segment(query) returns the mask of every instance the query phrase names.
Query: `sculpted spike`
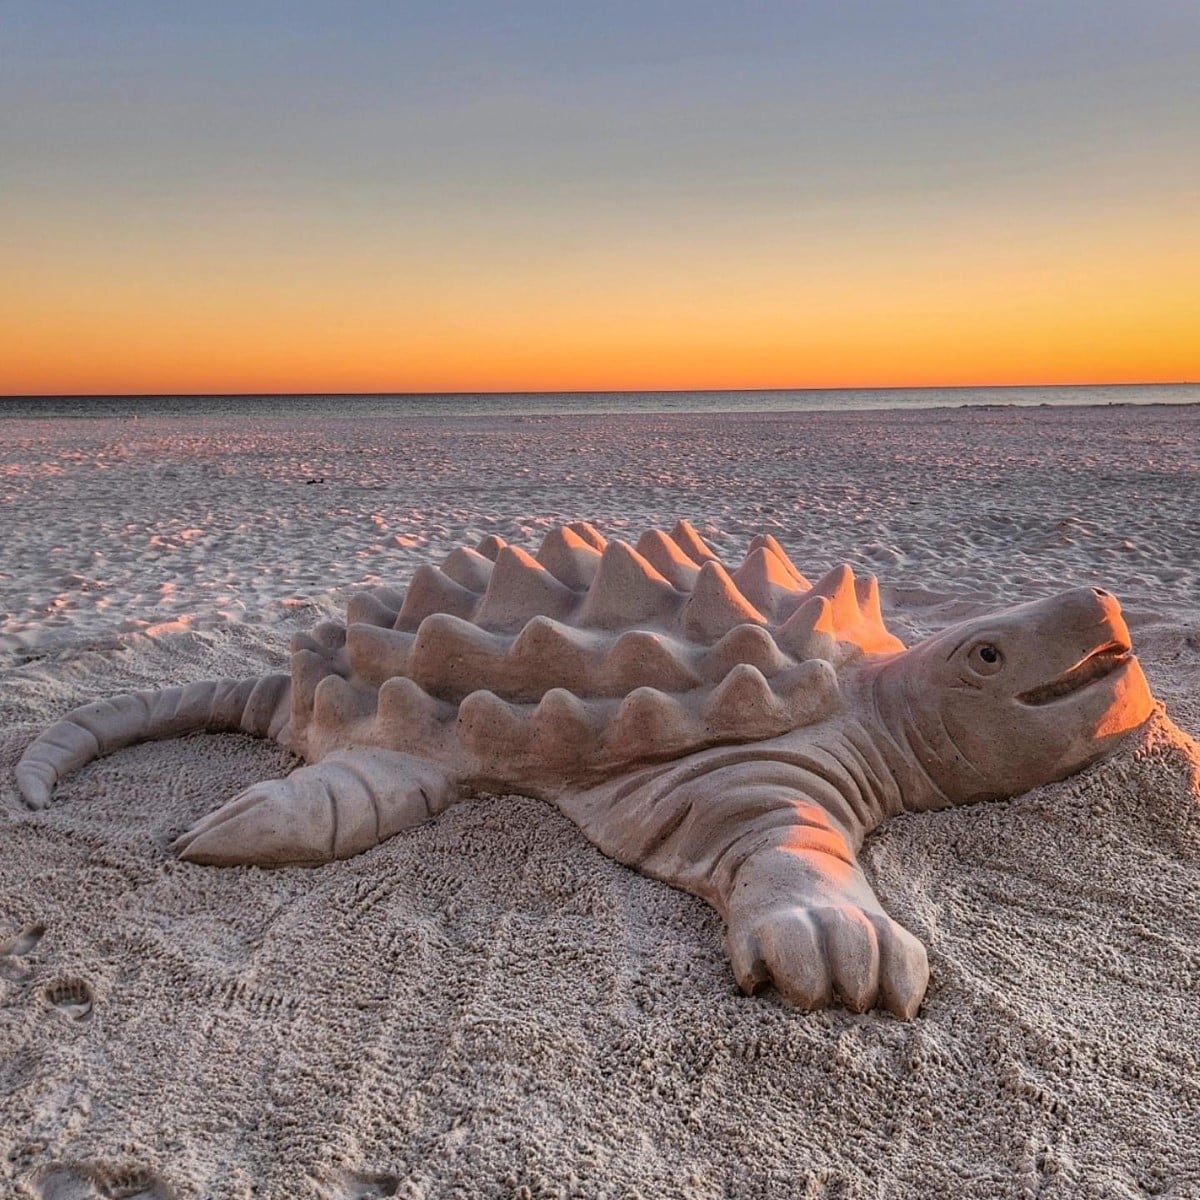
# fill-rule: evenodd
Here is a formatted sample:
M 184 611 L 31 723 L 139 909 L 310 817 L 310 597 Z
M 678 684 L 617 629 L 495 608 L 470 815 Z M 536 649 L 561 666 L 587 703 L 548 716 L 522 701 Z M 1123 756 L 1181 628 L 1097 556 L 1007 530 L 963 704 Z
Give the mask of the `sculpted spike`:
M 408 632 L 414 631 L 426 617 L 434 613 L 446 613 L 469 620 L 478 606 L 478 598 L 474 593 L 451 580 L 435 567 L 423 563 L 415 572 L 395 627 Z
M 603 694 L 621 697 L 641 686 L 652 686 L 666 692 L 683 692 L 699 685 L 700 679 L 685 659 L 683 646 L 673 647 L 663 635 L 651 631 L 635 630 L 620 635 L 603 665 Z
M 323 727 L 346 729 L 373 715 L 376 709 L 378 692 L 375 688 L 356 686 L 339 675 L 331 674 L 322 679 L 315 690 L 313 709 L 313 722 Z
M 373 598 L 402 622 L 424 615 L 411 631 L 384 628 L 370 603 L 352 601 L 350 628 L 327 622 L 297 637 L 290 676 L 212 681 L 99 701 L 76 709 L 30 744 L 17 766 L 15 782 L 28 805 L 45 808 L 64 773 L 134 742 L 200 730 L 240 730 L 273 736 L 309 761 L 286 779 L 257 785 L 204 818 L 175 844 L 185 858 L 210 864 L 319 862 L 356 853 L 480 790 L 528 792 L 553 802 L 606 854 L 711 901 L 725 922 L 734 977 L 750 990 L 772 980 L 783 996 L 807 1008 L 838 995 L 857 1008 L 878 1004 L 911 1018 L 923 997 L 929 969 L 923 947 L 886 914 L 855 857 L 863 837 L 888 815 L 1017 794 L 1096 762 L 1153 715 L 1154 705 L 1115 598 L 1090 586 L 961 623 L 906 651 L 883 627 L 877 583 L 840 567 L 804 594 L 770 538 L 757 539 L 734 580 L 686 524 L 670 539 L 647 534 L 644 555 L 580 525 L 546 541 L 576 557 L 603 554 L 585 599 L 524 552 L 493 543 L 446 558 L 448 572 L 419 569 L 407 596 L 376 590 Z M 771 626 L 740 586 L 771 608 Z M 559 621 L 544 613 L 546 604 L 570 606 Z M 471 590 L 487 576 L 484 600 Z
M 705 708 L 705 716 L 715 736 L 722 739 L 750 740 L 777 736 L 791 727 L 791 714 L 788 707 L 774 694 L 769 683 L 758 669 L 746 662 L 735 667 L 714 690 Z
M 836 667 L 824 658 L 813 658 L 787 669 L 771 680 L 773 691 L 790 713 L 790 727 L 798 728 L 814 725 L 835 715 L 843 705 Z
M 490 534 L 482 538 L 475 548 L 477 552 L 494 562 L 503 548 L 509 544 L 501 536 Z
M 856 578 L 855 583 L 856 597 L 858 601 L 861 614 L 865 620 L 880 627 L 884 625 L 879 585 L 877 577 L 873 575 L 869 575 Z
M 813 595 L 822 595 L 828 597 L 832 606 L 832 616 L 835 636 L 840 643 L 865 653 L 888 653 L 904 649 L 903 643 L 888 632 L 883 624 L 881 614 L 877 618 L 861 609 L 859 599 L 860 593 L 871 608 L 878 610 L 877 583 L 873 588 L 870 580 L 856 580 L 852 570 L 848 565 L 843 564 L 829 571 L 813 588 Z
M 533 616 L 565 617 L 577 604 L 577 596 L 526 552 L 518 547 L 506 546 L 498 554 L 488 587 L 476 618 L 480 625 L 491 629 L 515 631 Z
M 378 686 L 389 678 L 407 673 L 415 636 L 411 633 L 389 629 L 381 629 L 371 624 L 353 624 L 347 632 L 346 648 L 348 662 L 353 672 L 364 681 Z
M 377 742 L 383 747 L 399 751 L 439 745 L 446 740 L 448 719 L 457 715 L 457 708 L 450 704 L 439 702 L 411 679 L 403 677 L 388 679 L 379 689 L 378 715 L 376 721 Z
M 442 564 L 441 569 L 446 576 L 461 586 L 478 594 L 483 593 L 486 589 L 492 573 L 494 560 L 475 550 L 464 547 L 459 547 L 449 554 Z
M 600 565 L 601 552 L 568 527 L 560 527 L 548 533 L 537 554 L 537 560 L 561 582 L 573 590 L 584 591 L 592 584 Z
M 683 627 L 689 636 L 701 642 L 714 642 L 738 625 L 750 623 L 765 625 L 767 620 L 740 592 L 725 568 L 715 560 L 709 560 L 701 568 L 695 587 L 683 611 Z
M 813 586 L 812 595 L 823 596 L 830 600 L 834 625 L 839 630 L 852 628 L 861 618 L 855 587 L 855 579 L 851 566 L 843 563 L 831 569 Z
M 473 756 L 478 774 L 485 778 L 503 778 L 514 762 L 518 762 L 527 755 L 533 734 L 533 720 L 491 691 L 479 690 L 468 695 L 458 706 L 457 739 Z
M 580 538 L 587 544 L 599 552 L 603 552 L 609 542 L 591 523 L 584 521 L 577 521 L 569 523 L 565 528 Z
M 388 586 L 378 586 L 371 589 L 376 599 L 386 607 L 391 609 L 398 615 L 404 601 L 405 593 L 403 589 L 398 590 Z
M 294 654 L 301 650 L 308 651 L 326 659 L 330 657 L 328 650 L 306 631 L 297 631 L 290 637 L 290 652 Z
M 747 663 L 756 667 L 765 677 L 770 678 L 793 664 L 791 659 L 782 652 L 769 631 L 760 625 L 743 624 L 733 627 L 706 655 L 703 666 L 704 677 L 713 682 L 723 680 L 738 663 Z
M 839 661 L 843 656 L 839 654 L 832 602 L 826 596 L 814 594 L 804 601 L 795 612 L 779 630 L 776 636 L 778 644 L 798 660 L 823 659 L 833 662 Z
M 651 687 L 640 687 L 627 695 L 620 705 L 606 740 L 606 747 L 615 759 L 626 762 L 644 758 L 665 757 L 677 752 L 679 748 L 695 742 L 696 732 L 693 719 L 677 700 Z
M 291 671 L 293 682 L 291 727 L 298 750 L 303 753 L 306 729 L 313 711 L 316 690 L 320 682 L 327 676 L 333 673 L 333 668 L 328 659 L 322 655 L 307 649 L 300 649 L 291 654 Z
M 415 639 L 405 673 L 431 695 L 447 701 L 457 701 L 489 682 L 495 682 L 508 650 L 507 640 L 449 614 L 433 614 L 422 622 Z
M 637 544 L 637 551 L 673 586 L 682 591 L 691 591 L 694 587 L 699 571 L 697 564 L 683 551 L 677 543 L 660 530 L 649 530 L 641 536 Z
M 598 743 L 598 730 L 593 710 L 570 691 L 564 688 L 553 688 L 545 693 L 533 713 L 534 741 L 536 747 L 558 768 L 588 764 L 595 760 Z
M 718 556 L 703 540 L 690 522 L 681 518 L 671 530 L 670 537 L 695 564 L 702 566 L 708 561 L 718 560 Z
M 352 595 L 347 605 L 346 617 L 348 625 L 355 624 L 364 624 L 389 629 L 393 628 L 399 615 L 399 608 L 393 609 L 370 592 L 359 592 Z
M 794 604 L 799 595 L 799 585 L 782 561 L 765 545 L 750 551 L 732 578 L 743 595 L 762 612 L 773 615 L 790 599 Z
M 650 564 L 627 543 L 612 540 L 605 548 L 598 573 L 586 597 L 579 615 L 580 624 L 591 627 L 614 629 L 640 622 L 664 624 L 673 620 L 683 603 L 683 597 Z
M 803 590 L 809 590 L 812 586 L 808 579 L 798 570 L 778 540 L 772 534 L 761 534 L 755 536 L 751 541 L 748 548 L 751 552 L 761 547 L 766 549 L 778 558 L 795 581 L 799 588 Z
M 315 625 L 310 632 L 313 640 L 331 654 L 335 654 L 344 647 L 347 635 L 346 626 L 339 622 L 326 620 Z
M 511 699 L 534 701 L 550 686 L 568 688 L 579 694 L 587 694 L 603 663 L 607 641 L 585 631 L 539 616 L 529 621 L 514 641 L 509 652 L 509 668 L 506 678 Z
M 302 649 L 309 650 L 332 662 L 345 644 L 346 638 L 346 628 L 337 622 L 325 621 L 319 623 L 308 631 L 299 631 L 292 635 L 290 648 L 292 652 Z

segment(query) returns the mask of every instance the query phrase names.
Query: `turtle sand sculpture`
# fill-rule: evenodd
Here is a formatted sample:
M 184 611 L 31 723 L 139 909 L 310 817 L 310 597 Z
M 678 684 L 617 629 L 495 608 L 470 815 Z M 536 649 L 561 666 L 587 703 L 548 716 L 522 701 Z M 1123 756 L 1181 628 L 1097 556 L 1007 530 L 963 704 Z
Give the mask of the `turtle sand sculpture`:
M 237 730 L 276 738 L 310 763 L 282 779 L 258 783 L 196 824 L 174 843 L 182 859 L 209 864 L 314 864 L 357 854 L 479 792 L 532 794 L 554 803 L 604 854 L 710 902 L 726 921 L 726 947 L 737 982 L 749 993 L 769 984 L 806 1010 L 839 1000 L 857 1011 L 880 1005 L 905 1019 L 915 1014 L 929 982 L 925 947 L 885 913 L 855 856 L 866 834 L 892 815 L 1015 795 L 1093 763 L 1149 717 L 1154 705 L 1115 597 L 1089 586 L 963 622 L 908 649 L 884 627 L 877 581 L 839 565 L 813 586 L 794 566 L 773 536 L 758 536 L 733 574 L 687 522 L 669 534 L 650 530 L 633 547 L 580 522 L 550 531 L 535 556 L 494 536 L 416 571 L 405 594 L 382 589 L 351 598 L 345 624 L 329 622 L 294 637 L 290 674 L 201 683 L 96 702 L 75 710 L 29 745 L 16 771 L 22 795 L 35 809 L 48 804 L 56 779 L 94 758 L 135 742 L 198 730 Z

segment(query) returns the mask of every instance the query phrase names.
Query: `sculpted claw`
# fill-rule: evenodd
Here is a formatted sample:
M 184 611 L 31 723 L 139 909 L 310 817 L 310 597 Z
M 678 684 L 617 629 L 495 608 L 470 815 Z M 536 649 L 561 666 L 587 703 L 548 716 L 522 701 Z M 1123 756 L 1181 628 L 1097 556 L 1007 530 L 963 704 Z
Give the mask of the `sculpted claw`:
M 923 944 L 907 930 L 885 914 L 869 914 L 876 931 L 880 953 L 879 992 L 879 1003 L 894 1015 L 903 1020 L 909 1020 L 915 1015 L 928 989 L 929 971 L 927 952 Z
M 835 992 L 852 1011 L 863 1012 L 874 1006 L 879 988 L 880 953 L 874 926 L 862 910 L 852 906 L 820 908 L 815 915 L 821 930 Z
M 828 962 L 823 952 L 818 928 L 810 913 L 798 906 L 777 910 L 757 922 L 758 937 L 764 949 L 765 966 L 777 990 L 792 1003 L 807 1011 L 827 1006 L 832 998 L 832 981 Z
M 286 779 L 275 779 L 256 783 L 214 812 L 205 817 L 172 843 L 172 848 L 182 860 L 203 864 L 225 866 L 246 865 L 268 855 L 276 861 L 296 863 L 322 861 L 321 848 L 329 845 L 329 838 L 318 829 L 306 828 L 316 815 L 297 804 Z
M 726 933 L 725 943 L 726 951 L 736 981 L 741 990 L 748 995 L 755 995 L 772 982 L 771 973 L 765 961 L 761 943 L 753 930 L 731 926 Z

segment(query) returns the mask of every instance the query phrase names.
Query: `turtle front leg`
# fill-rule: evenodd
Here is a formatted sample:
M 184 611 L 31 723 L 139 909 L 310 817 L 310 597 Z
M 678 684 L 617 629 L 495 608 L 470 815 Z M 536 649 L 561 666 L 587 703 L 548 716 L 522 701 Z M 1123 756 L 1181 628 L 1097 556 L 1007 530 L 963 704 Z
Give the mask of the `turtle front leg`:
M 457 781 L 438 766 L 415 756 L 378 749 L 336 751 L 315 765 L 300 768 L 285 778 L 258 782 L 209 815 L 175 841 L 173 847 L 183 860 L 211 865 L 281 865 L 317 864 L 359 854 L 401 831 L 425 822 L 462 798 Z
M 906 1021 L 915 1014 L 927 990 L 929 971 L 924 946 L 885 912 L 857 861 L 848 838 L 820 807 L 796 806 L 797 824 L 774 830 L 767 845 L 760 843 L 740 860 L 727 864 L 719 891 L 727 924 L 726 947 L 737 982 L 749 994 L 771 983 L 791 1002 L 807 1010 L 828 1006 L 837 995 L 850 1009 L 862 1012 L 878 1004 Z

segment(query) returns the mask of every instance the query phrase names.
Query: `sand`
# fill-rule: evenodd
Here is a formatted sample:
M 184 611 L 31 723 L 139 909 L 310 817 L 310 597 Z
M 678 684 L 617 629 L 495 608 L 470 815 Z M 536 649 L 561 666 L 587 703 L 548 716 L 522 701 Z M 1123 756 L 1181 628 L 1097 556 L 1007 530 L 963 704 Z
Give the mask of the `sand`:
M 1110 408 L 849 414 L 422 420 L 408 423 L 202 420 L 0 422 L 5 525 L 0 578 L 0 1193 L 34 1198 L 479 1196 L 1200 1197 L 1200 746 L 1200 408 Z M 238 790 L 295 762 L 281 748 L 236 735 L 198 736 L 126 750 L 63 781 L 49 812 L 27 813 L 11 776 L 24 744 L 69 706 L 119 690 L 279 668 L 290 633 L 336 612 L 357 585 L 404 582 L 417 565 L 491 532 L 527 544 L 557 522 L 586 516 L 616 536 L 683 516 L 735 558 L 755 532 L 773 532 L 810 575 L 842 560 L 880 575 L 890 626 L 909 641 L 987 607 L 1096 583 L 1120 595 L 1145 669 L 1166 711 L 1112 761 L 1013 801 L 895 820 L 868 839 L 863 858 L 888 909 L 929 946 L 933 984 L 916 1021 L 838 1011 L 802 1016 L 774 996 L 742 997 L 723 958 L 719 920 L 702 902 L 609 862 L 549 807 L 521 797 L 484 797 L 356 859 L 313 870 L 214 869 L 175 863 L 167 842 Z

